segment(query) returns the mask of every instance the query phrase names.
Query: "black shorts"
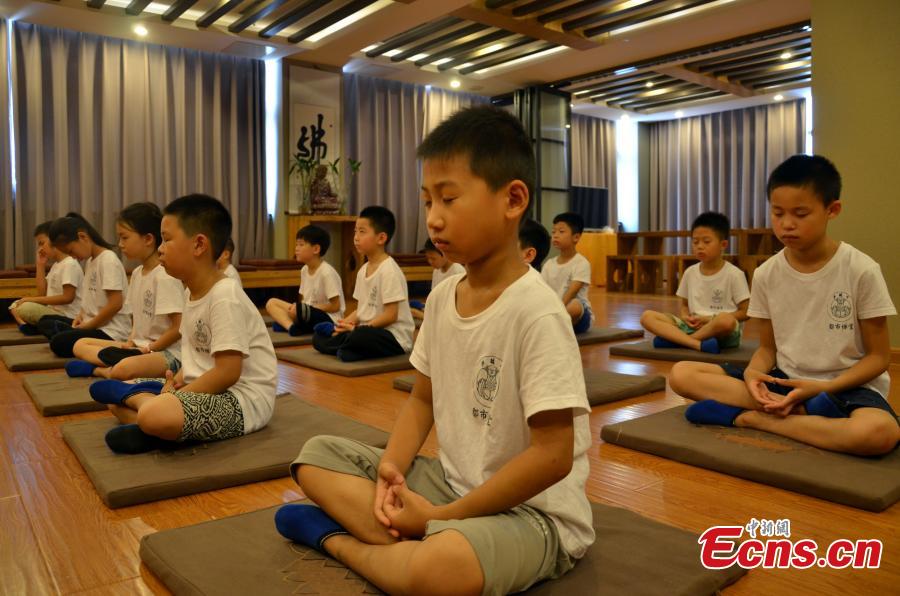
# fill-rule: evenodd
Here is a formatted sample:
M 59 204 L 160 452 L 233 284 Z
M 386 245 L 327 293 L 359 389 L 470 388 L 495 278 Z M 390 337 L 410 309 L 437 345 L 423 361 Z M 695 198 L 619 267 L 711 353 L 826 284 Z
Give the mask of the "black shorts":
M 858 387 L 835 393 L 826 393 L 839 410 L 849 417 L 850 413 L 857 409 L 867 407 L 881 409 L 892 415 L 899 425 L 900 420 L 888 402 L 876 391 L 863 387 Z M 727 375 L 742 381 L 745 368 L 723 363 L 722 367 Z M 766 383 L 767 388 L 773 393 L 786 396 L 793 388 L 771 383 Z M 773 377 L 783 379 L 789 378 L 784 372 L 777 368 L 773 368 L 768 374 Z

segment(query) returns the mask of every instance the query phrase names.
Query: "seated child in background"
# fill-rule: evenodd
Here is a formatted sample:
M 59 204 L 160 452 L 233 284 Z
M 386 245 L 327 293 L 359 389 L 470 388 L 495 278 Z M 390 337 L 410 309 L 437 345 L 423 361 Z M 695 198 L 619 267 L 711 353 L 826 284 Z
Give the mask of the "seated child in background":
M 699 215 L 692 224 L 692 253 L 700 262 L 685 269 L 676 293 L 681 299 L 680 316 L 648 310 L 642 314 L 641 325 L 656 336 L 652 342 L 655 348 L 670 348 L 685 347 L 709 353 L 719 353 L 720 349 L 735 348 L 740 345 L 743 320 L 748 320 L 747 311 L 750 295 L 745 273 L 722 257 L 729 243 L 730 225 L 728 218 L 721 213 L 707 212 Z
M 462 265 L 453 262 L 446 258 L 441 251 L 436 248 L 430 238 L 427 239 L 423 248 L 419 253 L 424 253 L 429 264 L 433 268 L 431 286 L 432 290 L 445 279 L 454 275 L 465 273 L 465 269 Z M 420 320 L 424 318 L 424 310 L 425 304 L 418 301 L 410 301 L 413 317 Z
M 225 247 L 216 261 L 217 268 L 224 273 L 224 275 L 236 281 L 242 285 L 242 282 L 239 271 L 232 265 L 231 260 L 234 253 L 235 245 L 233 239 L 229 237 L 226 241 Z
M 59 357 L 73 357 L 73 345 L 80 339 L 88 337 L 121 342 L 127 339 L 131 329 L 130 307 L 125 304 L 124 295 L 128 285 L 128 279 L 124 267 L 112 248 L 89 223 L 76 213 L 70 213 L 65 217 L 55 220 L 50 226 L 50 240 L 54 245 L 79 260 L 86 260 L 80 312 L 70 324 L 53 317 L 42 317 L 37 326 L 41 333 L 50 339 L 50 349 Z
M 530 218 L 523 218 L 518 234 L 518 247 L 524 262 L 539 271 L 550 250 L 551 238 L 549 233 L 543 225 L 536 221 Z
M 584 228 L 583 218 L 576 213 L 566 212 L 556 216 L 553 221 L 552 243 L 560 252 L 559 256 L 544 263 L 541 272 L 543 278 L 561 299 L 571 318 L 575 333 L 582 333 L 591 328 L 593 315 L 587 292 L 591 282 L 591 266 L 585 257 L 576 251 L 576 247 Z
M 180 367 L 180 325 L 184 302 L 184 287 L 180 281 L 170 276 L 159 263 L 158 247 L 161 243 L 160 229 L 162 214 L 158 206 L 148 202 L 131 204 L 119 214 L 116 226 L 120 249 L 125 258 L 142 262 L 132 273 L 126 299 L 132 313 L 133 324 L 129 338 L 124 342 L 91 338 L 80 339 L 74 344 L 73 353 L 77 360 L 67 363 L 65 369 L 70 377 L 94 376 L 124 380 L 142 377 L 164 377 L 167 371 L 177 372 Z
M 34 234 L 37 243 L 36 260 L 36 286 L 39 296 L 22 298 L 10 305 L 10 310 L 20 329 L 25 335 L 36 335 L 40 333 L 36 325 L 43 316 L 51 316 L 70 324 L 79 313 L 81 304 L 81 289 L 84 275 L 80 263 L 61 250 L 54 247 L 49 238 L 51 221 L 37 225 Z M 45 269 L 50 262 L 50 270 Z
M 496 107 L 474 107 L 457 112 L 430 133 L 418 150 L 423 160 L 423 192 L 429 233 L 442 253 L 466 266 L 467 276 L 456 276 L 435 288 L 411 360 L 417 371 L 414 387 L 399 414 L 385 450 L 340 437 L 320 436 L 307 441 L 290 471 L 304 492 L 317 505 L 289 504 L 276 512 L 275 527 L 283 536 L 329 554 L 389 594 L 504 594 L 522 591 L 539 581 L 559 577 L 572 568 L 594 540 L 590 505 L 585 492 L 591 438 L 581 359 L 567 312 L 537 273 L 523 262 L 517 244 L 519 221 L 527 209 L 536 171 L 530 140 L 515 117 Z M 433 427 L 440 446 L 439 459 L 416 455 Z
M 300 282 L 298 300 L 294 304 L 275 298 L 270 299 L 266 305 L 266 310 L 275 322 L 272 328 L 276 331 L 287 331 L 293 336 L 313 333 L 314 326 L 320 323 L 335 323 L 344 316 L 345 306 L 341 277 L 335 269 L 323 259 L 330 245 L 330 237 L 327 231 L 317 226 L 309 225 L 297 230 L 295 246 L 295 259 L 304 265 L 300 273 Z
M 748 314 L 760 322 L 760 346 L 746 368 L 691 362 L 678 362 L 668 377 L 673 390 L 690 399 L 700 400 L 687 409 L 686 416 L 693 423 L 748 427 L 781 435 L 825 449 L 867 456 L 891 452 L 900 440 L 900 422 L 888 402 L 890 347 L 887 316 L 897 314 L 878 263 L 845 242 L 829 238 L 826 225 L 842 211 L 840 175 L 832 163 L 822 156 L 795 155 L 778 166 L 771 174 L 767 186 L 773 230 L 785 248 L 755 271 Z
M 227 209 L 215 198 L 196 194 L 178 198 L 164 208 L 161 231 L 163 241 L 159 248 L 159 258 L 168 273 L 185 283 L 186 301 L 181 323 L 182 347 L 182 368 L 174 375 L 167 371 L 165 384 L 153 381 L 130 383 L 114 380 L 96 381 L 89 389 L 94 400 L 110 405 L 113 413 L 123 424 L 110 430 L 106 436 L 107 445 L 115 452 L 138 453 L 184 441 L 211 441 L 232 438 L 253 432 L 265 426 L 272 416 L 276 394 L 277 365 L 273 347 L 261 315 L 238 283 L 224 276 L 215 263 L 231 233 L 232 223 Z
M 409 304 L 406 278 L 394 259 L 385 252 L 385 247 L 395 232 L 395 219 L 392 211 L 380 206 L 370 206 L 362 210 L 358 217 L 354 234 L 354 244 L 357 250 L 365 256 L 367 260 L 358 273 L 353 296 L 358 302 L 357 310 L 339 320 L 332 331 L 327 324 L 318 326 L 313 341 L 314 347 L 322 353 L 335 355 L 343 361 L 355 361 L 403 354 L 410 351 L 413 343 L 412 338 L 415 327 Z

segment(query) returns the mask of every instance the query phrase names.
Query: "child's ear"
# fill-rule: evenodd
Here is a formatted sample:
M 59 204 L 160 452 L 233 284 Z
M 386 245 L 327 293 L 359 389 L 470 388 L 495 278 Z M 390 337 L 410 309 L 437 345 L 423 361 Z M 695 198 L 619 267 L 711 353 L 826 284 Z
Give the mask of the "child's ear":
M 828 219 L 832 219 L 838 216 L 842 210 L 842 204 L 840 200 L 836 200 L 831 203 L 826 209 Z
M 203 234 L 197 234 L 192 239 L 192 251 L 195 256 L 200 256 L 207 251 L 211 251 L 211 245 L 208 237 Z
M 725 240 L 721 240 L 721 247 L 723 251 L 726 251 L 728 248 L 730 241 L 727 239 L 723 239 Z
M 384 232 L 379 232 L 376 237 L 376 240 L 380 246 L 382 246 L 386 245 L 387 241 L 387 234 Z
M 537 250 L 533 247 L 527 247 L 524 251 L 523 257 L 525 262 L 530 265 L 533 262 L 537 255 Z
M 509 183 L 506 190 L 507 206 L 507 216 L 519 221 L 526 211 L 530 202 L 530 198 L 528 188 L 523 181 L 517 179 Z

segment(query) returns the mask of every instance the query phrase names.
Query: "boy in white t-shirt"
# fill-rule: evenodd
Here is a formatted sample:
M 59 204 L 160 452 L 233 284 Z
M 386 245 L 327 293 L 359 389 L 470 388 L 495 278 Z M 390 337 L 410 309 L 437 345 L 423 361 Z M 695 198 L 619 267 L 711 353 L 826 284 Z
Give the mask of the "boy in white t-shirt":
M 579 214 L 572 212 L 566 212 L 557 215 L 553 220 L 552 243 L 560 252 L 559 256 L 544 263 L 541 269 L 541 276 L 561 300 L 570 316 L 575 333 L 580 334 L 590 329 L 592 323 L 593 315 L 587 292 L 591 282 L 591 266 L 585 257 L 576 251 L 576 247 L 584 228 L 583 218 Z
M 721 256 L 729 244 L 730 222 L 725 215 L 715 212 L 706 212 L 699 215 L 692 224 L 692 248 L 694 256 L 700 261 L 685 270 L 676 293 L 681 299 L 680 316 L 648 310 L 642 313 L 641 325 L 655 335 L 653 345 L 657 348 L 670 348 L 685 347 L 709 353 L 718 353 L 723 349 L 739 347 L 741 341 L 742 323 L 746 320 L 750 293 L 744 273 Z
M 297 231 L 295 246 L 295 259 L 304 265 L 300 273 L 300 282 L 298 299 L 294 304 L 275 298 L 270 299 L 266 305 L 266 311 L 274 319 L 273 330 L 287 332 L 293 336 L 313 333 L 314 326 L 320 323 L 334 323 L 344 317 L 345 304 L 341 277 L 335 269 L 323 259 L 330 246 L 330 236 L 326 230 L 314 225 L 308 225 Z
M 884 454 L 894 449 L 900 439 L 900 422 L 888 402 L 890 347 L 887 316 L 897 314 L 878 264 L 864 253 L 827 235 L 827 223 L 842 211 L 840 175 L 832 163 L 822 156 L 795 155 L 778 166 L 771 174 L 767 186 L 773 230 L 785 248 L 755 271 L 748 314 L 760 322 L 760 346 L 746 368 L 689 362 L 676 363 L 668 379 L 674 391 L 696 401 L 685 413 L 693 423 L 745 427 L 776 433 L 824 449 L 867 456 Z
M 216 261 L 217 268 L 227 277 L 234 280 L 241 286 L 242 282 L 239 271 L 234 267 L 231 261 L 234 253 L 235 247 L 233 239 L 229 237 L 226 242 L 225 247 Z
M 116 224 L 119 247 L 125 258 L 141 262 L 132 273 L 125 301 L 132 313 L 132 331 L 125 342 L 92 338 L 79 339 L 74 345 L 73 352 L 77 359 L 66 363 L 65 370 L 70 377 L 94 376 L 123 380 L 145 377 L 164 377 L 167 371 L 177 372 L 180 366 L 180 324 L 184 301 L 184 287 L 180 281 L 170 276 L 159 263 L 158 247 L 162 243 L 160 230 L 162 214 L 158 206 L 149 202 L 140 202 L 127 206 L 119 215 Z
M 458 263 L 455 263 L 446 258 L 441 251 L 436 248 L 429 237 L 419 254 L 425 254 L 428 264 L 433 268 L 431 286 L 432 290 L 445 279 L 452 276 L 465 273 L 465 268 Z M 412 314 L 415 319 L 422 320 L 424 316 L 425 303 L 410 300 L 410 305 L 412 310 Z
M 163 242 L 159 249 L 160 261 L 170 275 L 184 282 L 186 300 L 180 328 L 182 339 L 182 368 L 174 375 L 168 371 L 165 384 L 153 381 L 130 383 L 114 380 L 97 381 L 89 389 L 94 400 L 114 406 L 111 410 L 123 424 L 107 432 L 106 443 L 115 452 L 140 453 L 177 442 L 222 440 L 254 432 L 267 424 L 273 413 L 277 380 L 277 363 L 272 344 L 262 317 L 238 283 L 225 277 L 216 265 L 216 259 L 223 249 L 232 229 L 231 217 L 226 208 L 215 198 L 196 194 L 178 198 L 164 208 L 161 230 Z
M 338 437 L 321 436 L 308 441 L 290 470 L 307 496 L 319 506 L 288 504 L 275 514 L 276 529 L 286 537 L 331 555 L 387 593 L 468 593 L 501 594 L 522 591 L 537 582 L 565 574 L 594 541 L 591 510 L 585 493 L 591 437 L 581 360 L 568 313 L 536 272 L 522 261 L 517 242 L 519 223 L 528 206 L 536 169 L 530 141 L 517 118 L 494 106 L 462 109 L 430 133 L 418 150 L 423 160 L 423 191 L 429 234 L 443 254 L 467 266 L 467 275 L 452 278 L 435 289 L 411 359 L 418 372 L 412 393 L 400 412 L 385 450 Z M 440 448 L 440 459 L 416 455 L 434 426 Z
M 80 310 L 83 271 L 79 263 L 50 242 L 49 235 L 51 221 L 37 225 L 34 235 L 37 244 L 36 261 L 36 286 L 39 296 L 21 298 L 10 306 L 10 310 L 20 329 L 25 335 L 37 335 L 41 332 L 36 326 L 39 320 L 47 315 L 71 324 Z M 45 269 L 50 262 L 50 270 Z
M 353 296 L 358 302 L 357 310 L 334 323 L 321 323 L 316 326 L 313 345 L 320 352 L 336 356 L 346 362 L 398 355 L 409 352 L 412 348 L 412 336 L 415 327 L 409 305 L 406 278 L 394 259 L 385 252 L 385 247 L 395 232 L 395 220 L 392 211 L 380 206 L 371 206 L 363 209 L 358 216 L 354 234 L 354 244 L 357 250 L 366 257 L 366 263 L 359 269 Z

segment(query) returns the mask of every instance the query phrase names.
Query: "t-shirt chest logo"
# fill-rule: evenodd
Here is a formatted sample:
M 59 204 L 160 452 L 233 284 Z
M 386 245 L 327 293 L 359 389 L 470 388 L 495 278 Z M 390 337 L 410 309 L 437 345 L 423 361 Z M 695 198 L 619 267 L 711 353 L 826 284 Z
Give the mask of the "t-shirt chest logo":
M 145 315 L 152 316 L 154 312 L 154 296 L 152 290 L 148 289 L 144 292 L 143 300 L 144 312 Z
M 713 304 L 717 304 L 717 305 L 722 303 L 724 298 L 724 292 L 720 289 L 714 289 L 712 295 L 711 299 Z
M 377 308 L 378 287 L 377 286 L 370 288 L 367 305 L 372 308 Z
M 211 341 L 211 331 L 208 325 L 201 319 L 195 323 L 192 340 L 195 346 L 202 351 L 208 353 Z
M 89 281 L 89 289 L 94 292 L 97 291 L 98 279 L 98 274 L 96 271 L 92 271 Z
M 480 367 L 475 382 L 475 397 L 480 404 L 484 406 L 491 407 L 499 391 L 500 378 L 499 375 L 502 365 L 502 359 L 495 356 L 486 356 L 480 359 Z
M 829 306 L 829 314 L 834 321 L 841 322 L 845 322 L 851 319 L 853 311 L 851 297 L 849 292 L 839 291 L 833 294 L 832 300 Z

